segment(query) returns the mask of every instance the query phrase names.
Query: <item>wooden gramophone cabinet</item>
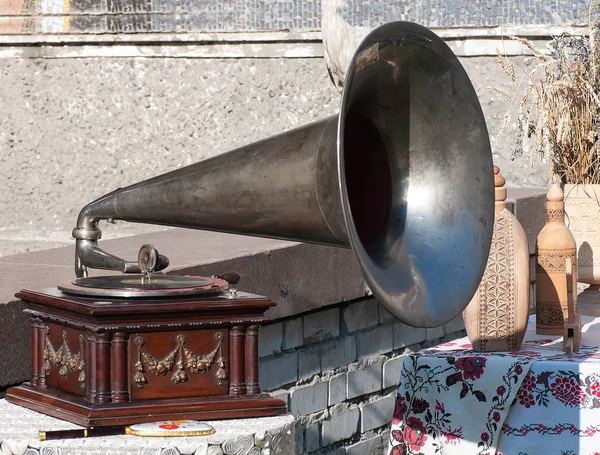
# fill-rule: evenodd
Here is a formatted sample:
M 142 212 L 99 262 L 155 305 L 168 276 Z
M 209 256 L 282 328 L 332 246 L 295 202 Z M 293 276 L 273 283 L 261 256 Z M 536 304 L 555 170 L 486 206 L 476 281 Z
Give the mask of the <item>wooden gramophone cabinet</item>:
M 31 322 L 33 363 L 31 381 L 8 390 L 6 399 L 13 403 L 84 426 L 120 425 L 169 419 L 214 419 L 268 416 L 286 413 L 286 403 L 261 392 L 259 385 L 258 339 L 259 325 L 265 321 L 264 312 L 275 304 L 265 297 L 239 292 L 225 292 L 212 296 L 142 299 L 82 297 L 66 295 L 55 288 L 42 291 L 23 290 L 15 295 L 26 303 Z

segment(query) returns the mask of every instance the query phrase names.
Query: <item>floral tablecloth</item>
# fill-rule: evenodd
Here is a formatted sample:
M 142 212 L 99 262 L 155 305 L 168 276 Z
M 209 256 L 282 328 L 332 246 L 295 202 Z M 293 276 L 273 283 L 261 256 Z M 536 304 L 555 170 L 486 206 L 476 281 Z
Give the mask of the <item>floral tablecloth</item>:
M 531 316 L 524 343 L 518 352 L 482 353 L 473 352 L 467 337 L 407 356 L 403 364 L 390 436 L 389 455 L 429 454 L 447 455 L 600 455 L 600 318 L 583 318 L 582 346 L 576 355 L 567 358 L 562 349 L 562 337 L 535 336 L 535 318 Z

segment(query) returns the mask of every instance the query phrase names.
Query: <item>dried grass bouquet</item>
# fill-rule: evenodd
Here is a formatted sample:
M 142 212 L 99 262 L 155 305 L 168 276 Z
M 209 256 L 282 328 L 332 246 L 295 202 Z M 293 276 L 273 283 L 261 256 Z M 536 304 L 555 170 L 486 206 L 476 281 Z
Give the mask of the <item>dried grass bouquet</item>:
M 530 58 L 534 63 L 531 69 L 519 67 L 522 77 L 515 76 L 515 64 L 498 51 L 498 61 L 511 80 L 514 90 L 512 95 L 500 89 L 495 90 L 511 100 L 511 107 L 517 105 L 518 121 L 518 133 L 516 146 L 511 159 L 521 156 L 525 153 L 531 154 L 532 158 L 538 153 L 550 162 L 550 173 L 557 176 L 564 183 L 580 184 L 585 183 L 600 183 L 600 0 L 591 0 L 589 21 L 590 37 L 566 35 L 554 38 L 548 45 L 549 52 L 542 52 L 528 40 L 514 36 L 510 37 L 530 49 L 533 54 Z M 507 112 L 500 135 L 504 131 L 510 117 Z

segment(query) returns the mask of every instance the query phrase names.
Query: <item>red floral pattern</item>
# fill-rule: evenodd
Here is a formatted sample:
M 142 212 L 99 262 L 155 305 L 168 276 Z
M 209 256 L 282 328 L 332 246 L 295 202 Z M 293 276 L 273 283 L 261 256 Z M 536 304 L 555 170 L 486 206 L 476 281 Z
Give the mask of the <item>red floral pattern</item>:
M 550 338 L 534 341 L 526 341 L 519 352 L 474 353 L 461 341 L 447 343 L 412 355 L 406 358 L 402 371 L 391 435 L 390 455 L 431 455 L 475 453 L 479 455 L 533 455 L 539 453 L 540 447 L 531 445 L 531 435 L 548 435 L 556 438 L 544 439 L 544 455 L 600 455 L 600 417 L 597 425 L 591 419 L 592 425 L 580 427 L 579 422 L 571 420 L 572 412 L 600 409 L 600 367 L 593 374 L 589 368 L 581 370 L 576 364 L 584 360 L 599 363 L 600 352 L 599 348 L 582 345 L 579 352 L 568 358 L 564 356 L 561 344 Z M 541 421 L 511 428 L 512 417 L 506 418 L 511 404 L 521 416 L 541 417 Z M 556 413 L 557 406 L 572 410 L 556 419 L 547 417 Z M 507 450 L 497 451 L 500 433 L 502 437 L 501 445 Z M 476 419 L 466 415 L 473 409 L 477 409 Z M 539 360 L 549 360 L 552 366 L 547 362 L 536 363 L 537 368 L 530 367 Z M 496 359 L 504 359 L 500 370 Z M 565 445 L 547 441 L 566 441 Z M 563 369 L 551 367 L 560 364 L 564 365 Z M 565 449 L 576 445 L 580 450 Z M 526 435 L 526 448 L 521 442 Z M 480 412 L 487 408 L 487 415 Z M 582 446 L 578 441 L 587 441 Z
M 406 446 L 402 445 L 395 445 L 397 446 L 393 446 L 392 449 L 391 454 L 394 455 L 406 455 Z
M 475 380 L 480 378 L 483 374 L 486 363 L 486 359 L 482 357 L 466 357 L 456 360 L 456 367 L 462 371 L 463 378 L 466 379 Z
M 600 425 L 590 426 L 584 428 L 580 428 L 576 425 L 572 423 L 562 423 L 551 426 L 535 423 L 522 425 L 518 427 L 514 427 L 507 423 L 506 423 L 501 427 L 501 432 L 507 435 L 523 437 L 535 434 L 547 436 L 548 435 L 558 435 L 566 433 L 579 437 L 592 437 L 600 431 Z
M 401 396 L 398 396 L 396 401 L 393 418 L 392 424 L 395 425 L 399 424 L 404 418 L 404 416 L 407 410 L 407 407 L 405 398 Z
M 432 387 L 448 393 L 456 389 L 457 398 L 461 400 L 471 397 L 480 403 L 490 402 L 490 411 L 487 417 L 486 430 L 480 434 L 479 447 L 483 455 L 494 442 L 501 419 L 501 412 L 510 404 L 509 399 L 518 380 L 518 376 L 523 373 L 523 366 L 518 362 L 513 362 L 506 375 L 500 378 L 502 384 L 494 388 L 496 396 L 488 396 L 476 386 L 486 371 L 487 361 L 486 355 L 467 355 L 463 352 L 456 352 L 439 358 L 445 362 L 434 367 L 426 362 L 426 358 L 417 354 L 406 359 L 401 374 L 401 382 L 407 385 L 405 394 L 398 394 L 393 419 L 393 430 L 391 434 L 391 455 L 400 454 L 406 455 L 421 454 L 424 446 L 429 443 L 436 447 L 443 445 L 459 446 L 463 439 L 462 427 L 453 428 L 450 423 L 453 414 L 447 411 L 443 401 L 435 399 L 435 404 L 423 397 L 420 392 L 428 392 Z M 440 351 L 428 350 L 427 354 L 438 355 Z
M 413 417 L 409 417 L 405 429 L 404 437 L 404 441 L 410 450 L 417 451 L 424 445 L 427 438 L 427 431 L 420 419 Z
M 596 381 L 591 385 L 590 390 L 590 392 L 594 397 L 599 398 L 600 398 L 600 381 Z
M 159 425 L 159 428 L 169 430 L 174 430 L 180 428 L 179 425 L 173 424 L 163 424 Z
M 517 398 L 520 404 L 528 408 L 534 405 L 535 404 L 535 400 L 533 395 L 525 390 L 521 390 L 518 394 Z
M 579 406 L 585 397 L 585 393 L 583 393 L 581 388 L 577 381 L 572 377 L 558 377 L 550 384 L 550 390 L 554 398 L 568 405 L 575 406 Z
M 572 371 L 557 370 L 559 371 L 545 371 L 535 374 L 528 374 L 524 380 L 519 391 L 515 405 L 520 405 L 528 408 L 537 406 L 548 407 L 549 401 L 554 399 L 569 407 L 577 407 L 585 409 L 600 409 L 600 378 L 595 375 L 580 375 Z

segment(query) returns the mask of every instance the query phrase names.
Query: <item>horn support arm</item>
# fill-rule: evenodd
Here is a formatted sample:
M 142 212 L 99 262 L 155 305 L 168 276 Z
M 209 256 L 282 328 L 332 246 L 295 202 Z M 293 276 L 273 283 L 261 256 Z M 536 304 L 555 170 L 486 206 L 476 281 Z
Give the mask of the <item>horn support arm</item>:
M 142 273 L 142 268 L 139 262 L 128 261 L 106 252 L 98 247 L 98 240 L 102 237 L 102 233 L 98 226 L 99 221 L 104 220 L 112 221 L 119 218 L 115 209 L 114 200 L 120 189 L 118 189 L 103 196 L 84 207 L 78 216 L 77 225 L 72 232 L 72 236 L 76 239 L 75 258 L 75 273 L 77 277 L 87 277 L 87 271 L 88 267 L 96 269 L 115 270 L 124 273 Z M 157 260 L 153 271 L 162 270 L 168 266 L 169 262 L 167 257 L 157 254 Z

